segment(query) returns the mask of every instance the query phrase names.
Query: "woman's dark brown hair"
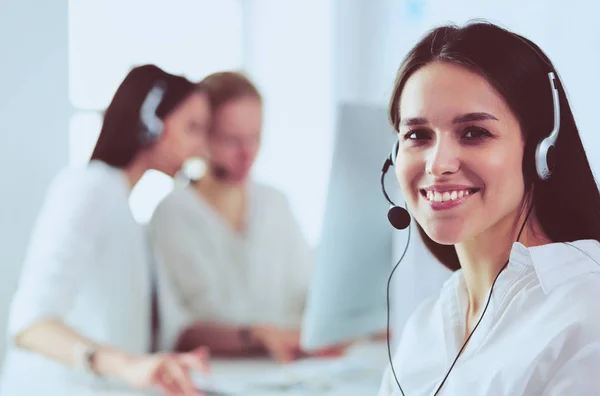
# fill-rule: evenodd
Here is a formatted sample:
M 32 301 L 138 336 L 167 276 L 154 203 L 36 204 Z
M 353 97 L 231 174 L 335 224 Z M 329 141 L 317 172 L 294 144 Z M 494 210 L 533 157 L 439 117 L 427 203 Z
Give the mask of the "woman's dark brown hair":
M 410 51 L 400 67 L 390 103 L 390 119 L 397 131 L 401 117 L 399 105 L 402 91 L 409 77 L 423 66 L 435 61 L 453 63 L 469 69 L 481 75 L 499 92 L 519 121 L 525 142 L 525 147 L 522 167 L 526 191 L 524 202 L 532 202 L 536 216 L 545 234 L 554 242 L 567 242 L 583 239 L 592 239 L 600 241 L 600 194 L 579 135 L 577 127 L 562 84 L 552 63 L 537 45 L 525 38 L 493 24 L 479 21 L 470 23 L 463 27 L 445 26 L 432 30 Z M 553 102 L 547 74 L 552 71 L 556 74 L 560 104 L 560 131 L 556 146 L 556 167 L 549 181 L 539 181 L 535 170 L 534 153 L 538 142 L 549 134 L 553 126 Z M 454 246 L 438 244 L 428 237 L 419 224 L 418 229 L 426 245 L 436 258 L 451 270 L 457 270 L 460 265 Z
M 155 113 L 162 121 L 189 95 L 196 90 L 202 90 L 201 86 L 195 84 L 183 77 L 167 73 L 155 65 L 143 65 L 132 69 L 121 83 L 104 114 L 104 118 L 101 131 L 90 160 L 100 160 L 114 167 L 123 168 L 128 166 L 147 143 L 143 140 L 140 116 L 140 109 L 146 97 L 154 85 L 160 81 L 166 88 L 162 99 Z

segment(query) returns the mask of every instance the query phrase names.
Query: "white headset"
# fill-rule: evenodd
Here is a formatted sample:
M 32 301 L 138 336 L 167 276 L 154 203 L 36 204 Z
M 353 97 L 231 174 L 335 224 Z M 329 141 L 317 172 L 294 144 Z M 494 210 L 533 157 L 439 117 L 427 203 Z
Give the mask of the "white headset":
M 541 180 L 548 180 L 552 174 L 556 161 L 554 151 L 560 128 L 560 112 L 559 95 L 554 72 L 548 72 L 553 99 L 554 115 L 554 124 L 551 133 L 537 145 L 535 153 L 535 163 L 538 176 Z
M 159 138 L 163 131 L 164 125 L 163 121 L 157 116 L 156 112 L 163 98 L 166 88 L 166 83 L 163 81 L 157 81 L 152 87 L 144 100 L 140 109 L 141 137 L 142 141 L 147 144 L 153 143 Z

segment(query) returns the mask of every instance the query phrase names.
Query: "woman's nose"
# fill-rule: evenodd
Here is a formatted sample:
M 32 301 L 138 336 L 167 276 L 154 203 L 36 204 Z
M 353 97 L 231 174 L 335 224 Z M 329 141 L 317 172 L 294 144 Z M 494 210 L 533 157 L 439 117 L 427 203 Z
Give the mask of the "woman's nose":
M 428 155 L 426 166 L 427 173 L 437 177 L 455 173 L 460 169 L 459 149 L 449 142 L 440 141 L 436 146 L 432 148 Z

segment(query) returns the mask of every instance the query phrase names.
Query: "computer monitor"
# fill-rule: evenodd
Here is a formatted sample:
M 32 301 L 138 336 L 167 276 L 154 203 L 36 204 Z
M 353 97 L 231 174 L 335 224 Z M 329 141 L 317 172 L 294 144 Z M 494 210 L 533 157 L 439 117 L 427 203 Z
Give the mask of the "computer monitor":
M 390 151 L 396 138 L 385 108 L 366 105 L 346 104 L 339 107 L 337 127 L 328 193 L 320 242 L 316 251 L 316 260 L 312 281 L 309 288 L 306 308 L 303 320 L 301 343 L 305 350 L 312 351 L 386 330 L 386 286 L 393 262 L 393 248 L 394 230 L 387 220 L 388 205 L 381 192 L 380 178 L 382 165 Z M 398 191 L 393 172 L 388 172 L 387 182 L 388 192 Z M 391 199 L 400 200 L 396 194 Z

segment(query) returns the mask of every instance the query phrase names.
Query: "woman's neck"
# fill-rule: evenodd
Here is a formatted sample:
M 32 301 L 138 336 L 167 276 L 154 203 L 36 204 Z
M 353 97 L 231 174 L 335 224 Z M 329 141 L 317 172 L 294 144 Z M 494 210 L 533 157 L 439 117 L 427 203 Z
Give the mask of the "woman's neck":
M 234 200 L 239 199 L 240 196 L 245 195 L 245 185 L 236 183 L 235 184 L 222 181 L 210 174 L 206 174 L 194 183 L 195 189 L 199 192 L 206 198 L 210 200 Z
M 135 160 L 129 165 L 122 170 L 129 185 L 132 190 L 142 177 L 150 168 L 147 164 L 147 162 L 141 159 Z
M 469 323 L 469 317 L 478 318 L 482 311 L 488 295 L 494 281 L 507 262 L 509 258 L 513 243 L 517 241 L 518 235 L 522 225 L 526 218 L 524 213 L 518 220 L 515 227 L 514 217 L 508 217 L 501 221 L 492 228 L 472 239 L 455 245 L 456 250 L 467 286 L 469 303 L 467 317 Z M 527 247 L 542 245 L 552 241 L 544 234 L 532 210 L 518 241 Z

